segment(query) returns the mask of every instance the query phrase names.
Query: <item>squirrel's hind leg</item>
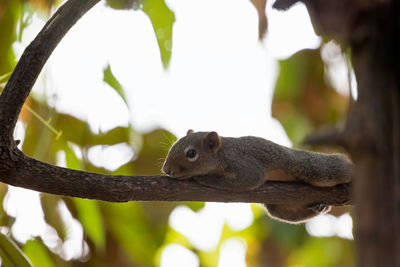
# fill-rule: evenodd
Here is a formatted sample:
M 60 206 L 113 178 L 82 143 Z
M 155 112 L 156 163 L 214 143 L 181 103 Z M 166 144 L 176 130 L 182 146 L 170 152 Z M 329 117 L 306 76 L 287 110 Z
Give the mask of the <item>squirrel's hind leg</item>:
M 319 204 L 311 206 L 303 205 L 284 205 L 268 204 L 264 204 L 269 215 L 271 217 L 278 220 L 290 223 L 301 223 L 306 221 L 311 218 L 316 216 L 327 212 L 330 210 L 330 206 L 323 205 Z

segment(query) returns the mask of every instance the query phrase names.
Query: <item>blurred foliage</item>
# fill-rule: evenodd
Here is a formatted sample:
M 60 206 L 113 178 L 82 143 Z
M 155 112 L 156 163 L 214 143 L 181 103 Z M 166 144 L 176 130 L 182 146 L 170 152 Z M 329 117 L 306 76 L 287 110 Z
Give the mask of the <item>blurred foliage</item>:
M 12 45 L 16 40 L 20 38 L 22 32 L 29 23 L 34 8 L 37 12 L 48 14 L 51 8 L 60 1 L 52 0 L 0 0 L 0 66 L 0 75 L 12 71 L 16 63 L 15 56 L 12 49 Z
M 259 38 L 261 41 L 264 37 L 266 33 L 268 26 L 268 21 L 266 15 L 266 0 L 250 0 L 250 1 L 256 9 L 257 11 L 259 23 Z
M 15 57 L 11 47 L 13 42 L 17 40 L 16 27 L 19 20 L 19 15 L 22 11 L 22 5 L 20 1 L 14 1 L 0 0 L 0 59 L 0 75 L 10 72 L 16 64 Z
M 172 37 L 173 23 L 175 22 L 175 18 L 174 14 L 168 7 L 163 0 L 143 0 L 143 6 L 142 10 L 147 14 L 151 21 L 155 32 L 158 44 L 160 50 L 161 58 L 164 68 L 168 67 L 171 56 L 172 48 Z
M 106 0 L 107 5 L 114 9 L 121 9 L 119 10 L 128 9 L 132 9 L 136 10 L 139 9 L 142 2 L 142 0 Z
M 169 8 L 166 4 L 164 0 L 107 0 L 106 4 L 115 9 L 141 9 L 149 18 L 152 24 L 157 41 L 160 51 L 161 60 L 165 69 L 167 69 L 170 61 L 172 49 L 172 37 L 173 25 L 175 21 L 175 15 Z
M 21 250 L 15 243 L 12 239 L 5 235 L 0 233 L 0 257 L 2 261 L 2 266 L 17 267 L 30 267 L 32 266 L 29 260 Z
M 51 258 L 48 250 L 43 243 L 34 239 L 32 239 L 27 242 L 23 247 L 23 249 L 24 253 L 28 256 L 31 261 L 33 266 L 50 267 L 54 267 L 56 266 L 52 259 Z
M 352 241 L 336 237 L 318 238 L 309 236 L 303 226 L 288 225 L 269 219 L 260 205 L 252 205 L 254 222 L 244 230 L 234 231 L 225 224 L 217 248 L 212 251 L 203 251 L 196 248 L 187 237 L 170 227 L 168 223 L 169 215 L 178 203 L 159 203 L 135 202 L 120 204 L 42 194 L 40 198 L 44 219 L 54 234 L 53 244 L 45 241 L 40 237 L 34 237 L 24 244 L 17 243 L 34 266 L 122 266 L 159 266 L 163 249 L 170 244 L 180 244 L 196 254 L 200 260 L 201 266 L 217 266 L 221 247 L 224 241 L 231 238 L 237 238 L 247 242 L 246 263 L 251 267 L 274 266 L 354 266 Z M 20 116 L 20 122 L 25 126 L 25 137 L 21 147 L 25 154 L 51 164 L 64 165 L 69 168 L 106 174 L 139 175 L 159 174 L 161 165 L 169 146 L 177 139 L 169 132 L 160 128 L 146 133 L 137 132 L 132 125 L 116 128 L 103 132 L 94 132 L 87 122 L 68 114 L 62 114 L 42 100 L 30 96 Z M 305 50 L 280 63 L 281 68 L 272 105 L 273 115 L 280 120 L 292 141 L 298 145 L 305 136 L 324 124 L 334 124 L 339 122 L 345 111 L 347 99 L 339 94 L 325 81 L 324 67 L 319 50 Z M 34 12 L 39 12 L 43 17 L 61 1 L 45 0 L 22 0 L 14 1 L 0 0 L 0 91 L 16 63 L 12 45 L 18 39 Z M 174 15 L 163 0 L 106 0 L 109 6 L 116 9 L 139 9 L 148 15 L 155 31 L 163 65 L 167 67 L 171 56 L 172 38 L 172 27 L 175 20 Z M 97 166 L 87 158 L 89 150 L 96 146 L 107 147 L 122 143 L 129 145 L 134 151 L 132 158 L 113 172 L 103 167 Z M 68 257 L 63 249 L 71 240 L 71 231 L 59 209 L 64 203 L 70 215 L 82 226 L 84 234 L 79 246 L 83 248 L 80 256 Z M 0 235 L 0 252 L 3 263 L 18 266 L 29 266 L 12 238 Z M 103 79 L 127 104 L 123 87 L 114 76 L 109 65 L 103 71 Z M 0 230 L 10 233 L 16 219 L 5 212 L 4 203 L 0 208 Z M 179 203 L 188 206 L 194 213 L 204 208 L 204 203 Z M 0 203 L 4 202 L 8 190 L 6 184 L 0 184 Z M 260 10 L 265 7 L 265 1 L 251 1 Z M 57 136 L 52 129 L 61 134 Z
M 111 70 L 111 68 L 109 64 L 108 64 L 106 68 L 104 69 L 103 74 L 103 81 L 105 82 L 113 88 L 119 95 L 122 98 L 126 105 L 128 105 L 127 100 L 125 95 L 124 90 L 122 86 L 115 77 Z
M 274 92 L 272 108 L 272 115 L 280 121 L 289 137 L 296 147 L 298 146 L 306 136 L 310 134 L 320 127 L 330 125 L 332 126 L 340 121 L 346 111 L 348 103 L 348 98 L 338 93 L 326 80 L 324 71 L 325 67 L 320 55 L 320 49 L 314 50 L 303 50 L 298 52 L 288 59 L 280 62 L 280 72 Z

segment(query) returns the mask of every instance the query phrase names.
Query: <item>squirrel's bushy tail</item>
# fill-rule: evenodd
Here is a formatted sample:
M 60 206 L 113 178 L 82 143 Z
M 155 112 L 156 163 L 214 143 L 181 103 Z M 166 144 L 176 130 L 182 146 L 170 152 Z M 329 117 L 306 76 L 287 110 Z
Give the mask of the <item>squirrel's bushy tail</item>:
M 327 154 L 315 152 L 297 150 L 293 150 L 292 154 L 293 166 L 292 173 L 296 178 L 304 181 L 316 186 L 327 187 L 350 182 L 353 174 L 353 165 L 347 157 L 341 154 Z

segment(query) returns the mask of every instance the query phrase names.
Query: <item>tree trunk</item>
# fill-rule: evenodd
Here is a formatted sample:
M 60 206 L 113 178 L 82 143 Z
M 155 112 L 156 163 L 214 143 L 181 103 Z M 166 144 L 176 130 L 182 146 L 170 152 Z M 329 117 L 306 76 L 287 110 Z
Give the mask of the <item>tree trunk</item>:
M 308 0 L 306 4 L 315 28 L 320 34 L 333 37 L 343 45 L 351 47 L 352 61 L 358 85 L 358 98 L 349 117 L 340 143 L 348 149 L 356 166 L 356 173 L 354 189 L 355 211 L 355 233 L 358 255 L 358 266 L 365 267 L 400 266 L 400 116 L 399 112 L 400 100 L 400 50 L 400 13 L 398 0 L 386 1 L 336 1 Z
M 356 168 L 356 177 L 354 191 L 354 197 L 356 204 L 356 227 L 355 232 L 359 257 L 359 266 L 400 266 L 400 162 L 399 158 L 400 152 L 399 142 L 400 138 L 399 127 L 400 123 L 399 108 L 400 104 L 399 93 L 400 78 L 399 65 L 400 60 L 398 51 L 400 47 L 397 39 L 400 34 L 398 22 L 392 21 L 394 10 L 386 9 L 386 13 L 377 10 L 371 15 L 375 16 L 375 23 L 370 25 L 369 42 L 359 47 L 357 43 L 353 44 L 353 62 L 358 84 L 359 95 L 354 112 L 354 117 L 350 119 L 348 125 L 349 146 Z

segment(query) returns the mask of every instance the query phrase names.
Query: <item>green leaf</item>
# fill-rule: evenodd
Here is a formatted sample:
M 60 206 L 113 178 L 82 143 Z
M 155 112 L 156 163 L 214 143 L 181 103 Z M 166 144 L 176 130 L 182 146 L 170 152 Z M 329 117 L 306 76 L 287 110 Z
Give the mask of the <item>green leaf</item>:
M 64 241 L 67 235 L 65 226 L 62 220 L 58 210 L 58 205 L 61 198 L 62 197 L 50 194 L 42 193 L 40 198 L 43 211 L 44 215 L 45 221 L 55 229 L 60 239 Z
M 182 202 L 181 204 L 186 206 L 190 208 L 192 211 L 196 212 L 203 208 L 204 208 L 205 204 L 204 202 Z
M 109 64 L 108 64 L 106 68 L 103 71 L 103 81 L 105 82 L 113 88 L 121 97 L 127 106 L 128 106 L 128 104 L 123 87 L 115 77 L 111 70 L 111 68 Z
M 137 174 L 146 175 L 153 175 L 157 173 L 161 173 L 161 168 L 164 160 L 167 154 L 169 148 L 177 138 L 171 134 L 171 133 L 165 130 L 157 129 L 143 135 L 143 142 L 142 148 L 138 154 L 137 158 L 132 162 L 130 164 Z
M 174 14 L 168 7 L 163 0 L 144 0 L 142 9 L 147 15 L 151 21 L 157 40 L 160 51 L 162 63 L 163 63 L 164 69 L 167 69 L 170 61 L 172 49 L 172 39 L 173 23 L 175 22 L 175 18 Z
M 73 198 L 73 201 L 76 207 L 78 214 L 78 218 L 84 228 L 85 232 L 88 236 L 93 242 L 98 249 L 104 250 L 106 241 L 104 227 L 102 219 L 100 210 L 97 201 L 77 198 Z
M 64 141 L 64 145 L 62 148 L 65 153 L 66 161 L 66 167 L 70 169 L 80 170 L 84 169 L 84 165 L 82 161 L 75 155 L 75 153 L 71 147 L 65 142 Z
M 12 44 L 16 41 L 17 37 L 17 31 L 16 26 L 22 13 L 22 1 L 1 1 L 0 7 L 1 5 L 0 28 L 0 65 L 0 73 L 8 72 L 12 69 L 16 62 L 14 53 L 12 48 Z
M 32 267 L 32 265 L 28 259 L 17 245 L 8 237 L 0 233 L 0 257 L 2 261 L 2 266 L 13 267 Z
M 126 253 L 130 256 L 132 263 L 137 262 L 141 263 L 144 266 L 152 266 L 154 257 L 159 248 L 163 243 L 165 236 L 165 231 L 168 217 L 156 216 L 158 220 L 152 220 L 154 217 L 147 213 L 149 210 L 145 211 L 140 203 L 133 202 L 116 204 L 114 203 L 101 202 L 101 207 L 104 212 L 107 226 L 113 239 L 117 240 Z
M 41 243 L 36 240 L 30 240 L 24 245 L 23 249 L 25 253 L 29 258 L 32 262 L 33 267 L 55 267 L 55 265 L 49 254 L 47 249 Z
M 134 132 L 134 130 L 130 127 L 117 127 L 105 132 L 100 132 L 102 133 L 92 135 L 91 139 L 87 141 L 87 145 L 93 146 L 98 145 L 114 145 L 120 143 L 130 143 L 131 136 Z
M 77 216 L 89 238 L 91 239 L 97 248 L 103 250 L 105 246 L 105 233 L 102 219 L 99 207 L 97 201 L 77 198 L 72 198 L 72 200 L 75 205 L 77 212 Z M 72 149 L 67 146 L 65 146 L 64 150 L 66 155 L 67 168 L 78 169 L 84 168 L 82 163 L 76 156 Z
M 9 73 L 6 73 L 2 75 L 0 75 L 0 81 L 6 80 L 7 82 L 10 76 L 11 76 L 12 72 L 7 72 Z
M 2 205 L 0 205 L 0 225 L 2 226 L 6 226 L 10 228 L 13 223 L 15 222 L 15 218 L 7 214 L 4 209 L 4 204 Z M 4 199 L 8 191 L 8 187 L 7 185 L 2 183 L 1 185 L 0 183 L 0 203 L 4 203 Z
M 354 259 L 354 245 L 352 241 L 347 240 L 336 237 L 332 237 L 330 238 L 312 238 L 308 239 L 306 243 L 302 246 L 298 246 L 296 251 L 295 249 L 288 259 L 288 265 L 290 266 L 294 265 L 312 267 L 317 267 L 321 266 L 328 267 L 334 267 L 338 266 L 351 267 L 355 266 Z
M 106 0 L 106 4 L 111 7 L 111 8 L 120 10 L 127 9 L 138 9 L 138 8 L 140 4 L 141 0 Z
M 25 154 L 50 164 L 56 164 L 56 143 L 57 135 L 55 134 L 41 121 L 25 108 L 23 108 L 20 117 L 26 124 L 25 139 L 22 148 Z M 45 104 L 37 101 L 32 97 L 30 97 L 25 104 L 26 107 L 30 106 L 30 109 L 35 111 L 36 114 L 42 118 L 49 118 L 48 123 L 53 120 L 53 124 L 57 119 L 58 114 L 56 111 Z

